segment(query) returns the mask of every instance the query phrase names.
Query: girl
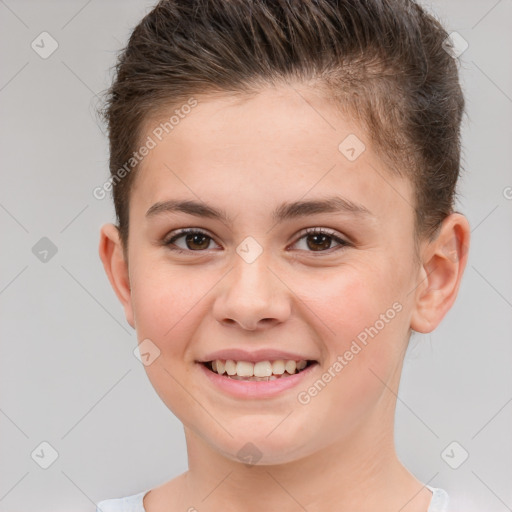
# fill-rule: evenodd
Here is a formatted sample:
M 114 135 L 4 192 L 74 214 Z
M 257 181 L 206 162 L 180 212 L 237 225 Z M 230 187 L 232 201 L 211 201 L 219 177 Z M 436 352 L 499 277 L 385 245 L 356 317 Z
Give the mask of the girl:
M 158 395 L 184 425 L 190 469 L 167 483 L 128 497 L 99 502 L 98 511 L 291 511 L 431 512 L 448 510 L 447 492 L 418 481 L 401 463 L 394 450 L 394 413 L 404 355 L 412 332 L 428 333 L 436 328 L 455 301 L 467 259 L 470 229 L 466 218 L 453 210 L 460 155 L 460 123 L 464 105 L 456 65 L 447 48 L 447 33 L 434 18 L 411 0 L 163 0 L 137 25 L 120 57 L 104 113 L 109 126 L 111 178 L 106 189 L 112 189 L 118 224 L 102 226 L 99 253 L 110 281 L 139 340 L 140 358 Z

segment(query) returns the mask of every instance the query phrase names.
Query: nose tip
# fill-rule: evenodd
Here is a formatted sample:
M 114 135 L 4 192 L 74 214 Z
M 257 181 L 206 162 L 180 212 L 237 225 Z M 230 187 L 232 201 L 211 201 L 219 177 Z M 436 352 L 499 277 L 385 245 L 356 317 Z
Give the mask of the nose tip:
M 274 273 L 268 266 L 268 262 L 266 258 L 261 257 L 249 264 L 243 260 L 237 260 L 236 270 L 217 288 L 217 293 L 213 307 L 213 312 L 216 319 L 226 327 L 237 326 L 247 331 L 255 331 L 267 329 L 276 324 L 280 324 L 288 318 L 291 312 L 290 298 L 280 279 L 276 280 Z

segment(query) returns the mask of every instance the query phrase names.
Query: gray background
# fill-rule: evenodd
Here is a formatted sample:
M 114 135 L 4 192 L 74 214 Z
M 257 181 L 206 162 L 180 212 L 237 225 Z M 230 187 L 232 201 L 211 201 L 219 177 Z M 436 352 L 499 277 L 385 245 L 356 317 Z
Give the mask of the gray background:
M 115 220 L 109 199 L 95 200 L 91 191 L 108 177 L 106 139 L 94 113 L 99 93 L 108 86 L 116 51 L 123 46 L 131 29 L 154 3 L 146 1 L 0 1 L 0 38 L 3 50 L 0 83 L 2 186 L 0 190 L 0 220 L 2 228 L 0 295 L 2 354 L 0 416 L 1 439 L 0 511 L 93 511 L 95 501 L 147 490 L 186 470 L 186 451 L 181 424 L 159 400 L 133 352 L 137 341 L 105 276 L 97 251 L 100 225 Z M 416 335 L 411 342 L 405 364 L 397 408 L 396 431 L 397 450 L 404 463 L 423 482 L 446 489 L 460 512 L 512 510 L 512 339 L 512 279 L 511 194 L 512 128 L 512 0 L 453 0 L 428 3 L 450 30 L 459 32 L 470 46 L 459 59 L 469 109 L 464 124 L 464 173 L 460 183 L 459 210 L 466 214 L 473 230 L 469 261 L 456 304 L 432 335 Z M 48 31 L 60 46 L 48 59 L 42 59 L 30 46 L 42 31 Z M 46 470 L 36 464 L 49 455 L 30 457 L 44 440 L 58 452 L 58 459 Z M 59 252 L 42 263 L 31 250 L 43 236 L 51 240 Z M 450 453 L 452 465 L 466 449 L 470 457 L 457 469 L 452 469 L 440 454 L 453 440 L 460 444 Z

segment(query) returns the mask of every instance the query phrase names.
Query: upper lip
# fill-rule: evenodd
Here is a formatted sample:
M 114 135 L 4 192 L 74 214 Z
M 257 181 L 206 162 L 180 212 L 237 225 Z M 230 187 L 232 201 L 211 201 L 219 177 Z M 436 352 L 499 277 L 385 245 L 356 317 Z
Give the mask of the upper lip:
M 297 361 L 302 360 L 310 360 L 317 361 L 314 358 L 300 354 L 272 349 L 262 349 L 249 352 L 249 351 L 241 349 L 224 349 L 207 354 L 204 358 L 196 361 L 202 363 L 209 362 L 215 360 L 231 360 L 252 362 L 282 360 L 293 360 Z

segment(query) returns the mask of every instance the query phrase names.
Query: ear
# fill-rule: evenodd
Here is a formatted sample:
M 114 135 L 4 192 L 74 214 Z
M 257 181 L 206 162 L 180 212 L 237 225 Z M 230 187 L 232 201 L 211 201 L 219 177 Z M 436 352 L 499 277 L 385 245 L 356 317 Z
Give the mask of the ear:
M 101 259 L 106 273 L 113 289 L 124 308 L 126 319 L 132 328 L 135 328 L 133 311 L 131 300 L 131 291 L 129 279 L 128 265 L 125 260 L 118 228 L 112 224 L 106 224 L 101 227 L 100 233 L 99 254 Z
M 445 218 L 435 240 L 427 242 L 422 251 L 422 264 L 419 275 L 420 284 L 416 289 L 415 302 L 411 319 L 411 329 L 421 333 L 429 333 L 437 327 L 455 301 L 467 261 L 470 237 L 470 226 L 465 216 L 455 213 Z

